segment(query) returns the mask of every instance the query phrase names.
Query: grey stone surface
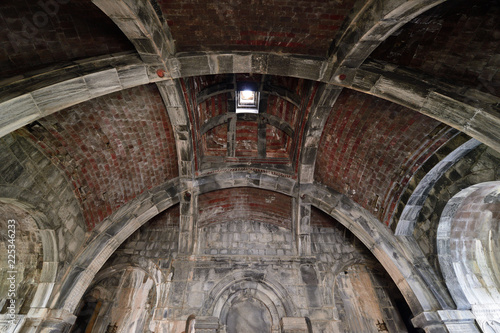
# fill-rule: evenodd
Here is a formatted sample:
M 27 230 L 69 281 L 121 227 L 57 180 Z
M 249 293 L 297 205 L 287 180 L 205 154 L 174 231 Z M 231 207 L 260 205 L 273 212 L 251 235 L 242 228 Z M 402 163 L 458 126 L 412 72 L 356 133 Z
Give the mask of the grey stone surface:
M 232 304 L 227 317 L 226 330 L 227 333 L 258 333 L 271 332 L 271 315 L 265 305 L 252 297 L 248 297 L 248 298 L 240 300 L 236 303 Z
M 39 290 L 55 288 L 54 306 L 73 311 L 100 268 L 134 270 L 135 266 L 156 277 L 149 299 L 154 299 L 156 327 L 172 328 L 192 314 L 205 311 L 206 302 L 215 304 L 205 315 L 211 317 L 216 311 L 234 319 L 230 305 L 245 298 L 256 300 L 267 309 L 275 331 L 280 318 L 311 316 L 318 333 L 341 329 L 342 310 L 332 292 L 336 280 L 352 284 L 355 278 L 335 279 L 342 271 L 355 264 L 372 264 L 376 261 L 366 253 L 371 251 L 390 274 L 406 297 L 414 313 L 453 307 L 431 270 L 440 273 L 436 263 L 436 250 L 450 245 L 436 229 L 435 218 L 449 199 L 465 185 L 499 177 L 498 156 L 488 157 L 467 169 L 467 161 L 459 163 L 443 175 L 444 166 L 437 176 L 449 184 L 432 179 L 423 196 L 410 198 L 411 204 L 405 216 L 412 219 L 404 234 L 417 240 L 422 251 L 418 251 L 416 242 L 398 239 L 366 211 L 335 191 L 313 184 L 319 142 L 325 121 L 342 88 L 347 87 L 395 102 L 457 128 L 500 152 L 498 98 L 457 84 L 447 84 L 393 65 L 365 60 L 377 46 L 397 29 L 417 15 L 443 0 L 391 1 L 371 1 L 355 5 L 325 57 L 317 57 L 269 52 L 206 52 L 177 54 L 167 18 L 162 16 L 160 6 L 156 1 L 114 0 L 93 0 L 95 4 L 117 25 L 134 46 L 137 53 L 77 61 L 67 66 L 36 72 L 36 77 L 9 80 L 7 86 L 0 87 L 0 134 L 5 140 L 1 142 L 0 195 L 10 200 L 27 203 L 32 211 L 41 212 L 41 229 L 54 231 L 44 240 L 43 287 Z M 127 203 L 88 236 L 77 202 L 65 177 L 50 160 L 8 133 L 41 117 L 89 99 L 150 82 L 157 82 L 174 129 L 181 179 L 165 188 L 154 189 Z M 211 161 L 201 166 L 208 173 L 199 178 L 194 163 L 196 142 L 192 142 L 194 123 L 190 120 L 186 104 L 196 92 L 182 90 L 180 78 L 225 73 L 269 74 L 322 82 L 305 129 L 301 153 L 296 166 L 256 166 L 251 170 L 243 163 L 230 172 L 213 175 L 223 164 Z M 262 188 L 292 196 L 295 200 L 293 228 L 289 230 L 265 225 L 258 221 L 237 221 L 197 228 L 197 196 L 208 191 L 243 186 Z M 148 220 L 180 201 L 179 226 L 131 237 Z M 442 312 L 438 317 L 427 316 L 421 325 L 429 332 L 472 328 L 470 321 Z M 394 316 L 384 287 L 371 277 L 374 294 L 380 303 L 385 326 L 396 332 L 400 324 Z M 297 134 L 280 118 L 268 115 L 259 117 L 258 154 L 265 159 L 266 121 L 290 135 Z M 337 218 L 344 226 L 343 234 L 334 228 L 311 227 L 311 205 Z M 229 122 L 227 156 L 236 157 L 236 117 L 215 120 L 203 129 Z M 68 330 L 68 315 L 54 312 L 38 331 Z M 273 92 L 298 107 L 299 101 L 295 95 L 272 87 Z M 200 318 L 197 329 L 214 331 L 217 323 Z M 60 261 L 63 280 L 53 287 L 54 271 Z M 39 307 L 49 303 L 47 292 L 35 297 Z M 141 279 L 123 279 L 125 290 Z M 350 241 L 351 236 L 364 244 L 367 249 Z M 348 296 L 354 291 L 346 287 L 342 294 Z M 164 78 L 157 74 L 156 69 L 164 70 Z M 130 307 L 122 306 L 120 310 L 127 314 Z M 297 330 L 305 330 L 302 320 Z M 110 256 L 114 266 L 105 263 Z M 142 283 L 151 283 L 148 276 Z M 251 309 L 262 316 L 263 311 Z

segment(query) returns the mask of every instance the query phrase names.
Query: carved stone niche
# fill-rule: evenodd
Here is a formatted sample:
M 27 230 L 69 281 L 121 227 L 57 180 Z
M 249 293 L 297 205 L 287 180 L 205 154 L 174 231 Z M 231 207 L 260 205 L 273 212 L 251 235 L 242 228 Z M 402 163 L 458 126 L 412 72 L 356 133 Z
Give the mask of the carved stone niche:
M 211 290 L 201 313 L 219 318 L 220 327 L 218 333 L 310 333 L 310 323 L 307 318 L 297 318 L 299 313 L 286 289 L 277 281 L 263 273 L 250 270 L 237 270 L 228 275 Z

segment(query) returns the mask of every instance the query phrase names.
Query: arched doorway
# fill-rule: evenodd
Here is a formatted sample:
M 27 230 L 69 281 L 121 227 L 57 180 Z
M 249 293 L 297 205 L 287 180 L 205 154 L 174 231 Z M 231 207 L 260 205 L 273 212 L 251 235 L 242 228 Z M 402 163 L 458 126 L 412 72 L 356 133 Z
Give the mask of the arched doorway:
M 271 333 L 272 329 L 272 322 L 271 313 L 264 303 L 250 295 L 243 295 L 232 302 L 231 306 L 228 311 L 226 325 L 226 333 Z

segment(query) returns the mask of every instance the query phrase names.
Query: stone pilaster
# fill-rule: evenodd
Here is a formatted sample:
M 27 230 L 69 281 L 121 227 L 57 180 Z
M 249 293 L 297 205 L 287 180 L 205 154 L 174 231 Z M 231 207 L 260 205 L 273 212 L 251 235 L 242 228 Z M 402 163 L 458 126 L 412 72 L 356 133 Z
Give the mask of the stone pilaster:
M 303 202 L 303 201 L 300 197 L 297 201 L 297 208 L 296 218 L 294 222 L 295 235 L 297 242 L 297 250 L 299 255 L 307 256 L 311 255 L 311 238 L 310 234 L 311 204 Z
M 192 194 L 188 191 L 181 195 L 180 210 L 179 251 L 180 254 L 188 255 L 193 254 L 195 250 L 195 246 L 197 238 L 197 233 L 196 218 L 197 208 L 198 194 Z

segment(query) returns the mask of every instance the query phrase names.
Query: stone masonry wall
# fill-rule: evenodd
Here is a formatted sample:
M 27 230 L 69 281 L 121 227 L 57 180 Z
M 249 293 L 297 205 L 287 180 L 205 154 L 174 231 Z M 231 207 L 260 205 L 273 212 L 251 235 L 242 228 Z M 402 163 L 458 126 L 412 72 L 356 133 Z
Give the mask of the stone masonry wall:
M 437 256 L 437 251 L 435 243 L 438 224 L 443 210 L 448 200 L 463 189 L 478 183 L 497 180 L 500 179 L 500 154 L 493 150 L 483 146 L 469 154 L 446 172 L 442 178 L 437 182 L 431 191 L 424 205 L 420 215 L 414 232 L 414 236 L 433 267 L 440 272 L 440 268 Z
M 158 215 L 144 225 L 125 241 L 116 251 L 104 266 L 102 270 L 113 265 L 136 263 L 146 260 L 151 260 L 157 265 L 162 268 L 168 269 L 173 256 L 177 253 L 179 232 L 178 234 L 179 216 L 179 205 L 175 205 L 166 211 Z
M 161 322 L 168 312 L 165 308 L 165 300 L 169 287 L 169 276 L 173 275 L 172 262 L 177 254 L 179 234 L 179 205 L 175 205 L 152 219 L 144 225 L 126 240 L 115 252 L 102 268 L 82 299 L 76 326 L 84 332 L 91 314 L 86 313 L 89 303 L 102 302 L 102 307 L 98 312 L 95 324 L 96 329 L 106 329 L 116 324 L 119 332 L 128 333 L 129 326 L 133 325 L 141 332 L 146 332 L 156 325 L 156 320 Z M 136 285 L 140 290 L 136 292 L 130 289 L 130 284 Z M 142 318 L 135 320 L 130 319 L 132 311 L 134 318 Z M 95 296 L 96 290 L 100 291 L 98 297 Z M 155 308 L 158 299 L 161 303 Z M 149 292 L 150 296 L 145 298 Z M 116 300 L 120 297 L 121 301 Z
M 400 333 L 407 332 L 407 328 L 402 320 L 400 315 L 395 308 L 394 301 L 391 296 L 391 288 L 387 283 L 387 278 L 381 273 L 369 267 L 360 265 L 354 265 L 337 275 L 336 279 L 335 290 L 336 308 L 341 322 L 338 327 L 338 332 L 343 332 L 347 333 L 352 332 L 374 333 L 381 332 L 396 332 Z
M 285 228 L 290 229 L 292 217 L 291 215 L 292 199 L 286 195 L 275 192 L 260 189 L 248 188 L 233 188 L 229 189 L 219 190 L 206 193 L 199 196 L 199 216 L 198 221 L 200 227 L 214 223 L 226 222 L 239 220 L 252 221 L 259 221 Z
M 254 221 L 233 221 L 235 222 L 220 223 L 200 228 L 199 243 L 199 253 L 203 255 L 229 255 L 242 255 L 277 256 L 285 255 L 289 256 L 293 254 L 293 249 L 292 234 L 290 230 L 272 225 Z
M 62 266 L 71 261 L 85 239 L 85 232 L 86 228 L 80 206 L 69 183 L 62 172 L 36 147 L 19 134 L 11 134 L 0 139 L 0 159 L 3 163 L 0 167 L 0 199 L 20 205 L 33 215 L 37 217 L 38 228 L 55 230 L 58 244 L 58 256 Z
M 10 283 L 8 279 L 11 275 L 8 271 L 16 271 L 15 277 L 16 293 L 16 313 L 23 314 L 27 314 L 36 291 L 37 285 L 40 279 L 43 262 L 43 251 L 41 238 L 34 220 L 29 214 L 19 208 L 9 204 L 0 204 L 0 216 L 3 218 L 0 221 L 0 229 L 2 232 L 0 235 L 0 296 L 0 314 L 6 313 L 6 307 L 11 304 L 6 304 L 6 298 L 9 293 Z M 15 241 L 15 252 L 14 269 L 9 267 L 10 262 L 13 258 L 8 255 L 13 253 L 8 251 L 9 247 L 8 236 L 8 220 L 16 220 Z
M 182 255 L 177 253 L 178 227 L 178 205 L 153 219 L 131 236 L 116 252 L 96 276 L 100 276 L 113 267 L 140 267 L 154 270 L 154 276 L 169 276 L 154 290 L 167 290 L 165 295 L 155 309 L 155 332 L 181 333 L 185 328 L 185 321 L 191 314 L 200 317 L 217 317 L 221 325 L 221 333 L 226 325 L 234 325 L 234 311 L 254 309 L 265 312 L 274 333 L 280 332 L 280 319 L 286 317 L 310 318 L 315 333 L 331 333 L 340 327 L 340 320 L 334 295 L 336 276 L 345 269 L 355 264 L 373 264 L 375 260 L 365 247 L 347 230 L 338 222 L 315 209 L 314 220 L 322 219 L 322 223 L 312 228 L 313 255 L 308 257 L 296 257 L 291 230 L 261 221 L 241 220 L 214 222 L 200 226 L 198 234 L 198 252 L 193 255 Z M 389 278 L 383 283 L 372 288 L 384 288 L 392 283 Z M 261 304 L 254 308 L 250 304 Z M 373 295 L 377 294 L 377 290 L 373 290 Z

